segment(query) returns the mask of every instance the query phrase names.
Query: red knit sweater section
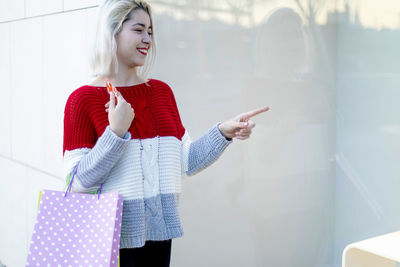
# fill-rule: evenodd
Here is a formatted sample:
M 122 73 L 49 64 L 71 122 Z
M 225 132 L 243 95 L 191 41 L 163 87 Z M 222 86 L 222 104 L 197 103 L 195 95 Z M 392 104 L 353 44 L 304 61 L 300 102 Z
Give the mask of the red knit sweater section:
M 152 138 L 156 136 L 173 136 L 181 140 L 185 131 L 181 121 L 174 95 L 170 87 L 165 83 L 159 80 L 151 79 L 146 83 L 139 84 L 125 87 L 116 87 L 117 89 L 134 110 L 135 116 L 129 129 L 132 138 L 138 139 Z M 110 97 L 106 87 L 92 86 L 84 85 L 71 93 L 67 100 L 64 112 L 64 125 L 63 156 L 66 150 L 73 150 L 79 148 L 93 148 L 97 140 L 103 133 L 109 123 L 108 118 L 108 114 L 105 110 L 105 104 L 110 101 Z

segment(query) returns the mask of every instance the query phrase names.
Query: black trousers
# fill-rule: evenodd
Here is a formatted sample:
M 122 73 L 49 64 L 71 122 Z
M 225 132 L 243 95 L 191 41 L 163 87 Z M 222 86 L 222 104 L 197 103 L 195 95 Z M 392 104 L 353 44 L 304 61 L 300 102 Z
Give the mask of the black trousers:
M 145 267 L 149 266 L 156 267 L 169 267 L 170 265 L 172 239 L 163 241 L 154 241 L 148 240 L 143 247 L 137 248 L 126 248 L 120 249 L 120 267 Z

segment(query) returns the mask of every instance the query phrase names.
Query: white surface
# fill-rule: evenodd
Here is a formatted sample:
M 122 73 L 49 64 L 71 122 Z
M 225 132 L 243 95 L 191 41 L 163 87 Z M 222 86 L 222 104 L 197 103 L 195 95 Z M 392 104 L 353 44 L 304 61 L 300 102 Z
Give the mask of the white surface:
M 43 57 L 42 18 L 23 20 L 11 23 L 10 27 L 11 35 L 10 39 L 11 55 L 11 86 L 10 90 L 11 94 L 11 142 L 13 158 L 22 162 L 44 169 L 44 155 L 42 147 L 45 143 L 44 134 L 44 112 L 43 105 L 44 101 L 43 94 L 43 80 L 44 76 L 43 69 Z
M 0 197 L 1 195 L 0 208 L 1 213 L 0 228 L 0 254 L 1 262 L 7 266 L 24 266 L 25 262 L 24 256 L 27 255 L 27 242 L 28 230 L 27 214 L 28 210 L 27 199 L 27 169 L 19 164 L 13 163 L 0 157 L 0 167 L 1 171 L 0 182 Z
M 24 18 L 24 0 L 0 0 L 0 22 Z
M 395 262 L 400 263 L 400 254 L 399 250 L 400 246 L 400 231 L 390 233 L 380 236 L 350 244 L 346 247 L 343 253 L 343 267 L 370 267 L 377 266 L 378 262 L 380 267 L 389 266 L 396 266 Z
M 62 12 L 63 10 L 63 0 L 25 0 L 25 6 L 26 12 L 25 16 L 28 17 L 43 15 L 49 14 L 51 13 Z
M 97 6 L 99 5 L 101 1 L 99 0 L 63 0 L 64 4 L 64 11 L 66 11 L 75 9 L 79 9 L 93 6 Z
M 2 105 L 0 105 L 0 124 L 4 130 L 2 131 L 0 141 L 0 154 L 1 154 L 7 157 L 11 157 L 11 104 L 11 92 L 9 89 L 11 86 L 10 56 L 10 24 L 0 24 L 0 36 L 2 36 L 2 42 L 0 42 L 0 80 L 2 85 L 0 88 L 1 99 L 3 99 Z
M 43 18 L 43 50 L 47 52 L 42 55 L 44 76 L 42 87 L 44 100 L 42 104 L 44 125 L 43 134 L 46 141 L 41 150 L 44 155 L 44 164 L 46 170 L 60 177 L 63 175 L 62 170 L 63 128 L 64 126 L 63 121 L 65 104 L 70 93 L 80 86 L 79 82 L 86 79 L 87 71 L 85 63 L 86 14 L 87 10 L 82 10 L 74 12 L 66 13 L 55 16 L 48 16 Z

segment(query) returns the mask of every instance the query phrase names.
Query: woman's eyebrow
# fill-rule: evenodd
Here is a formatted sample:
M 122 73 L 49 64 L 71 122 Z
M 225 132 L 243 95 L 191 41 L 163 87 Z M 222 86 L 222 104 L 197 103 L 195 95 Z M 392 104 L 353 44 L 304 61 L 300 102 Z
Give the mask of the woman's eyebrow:
M 145 25 L 142 23 L 136 23 L 131 26 L 136 26 L 137 25 L 141 26 L 145 28 Z M 152 29 L 152 26 L 149 26 L 149 29 Z

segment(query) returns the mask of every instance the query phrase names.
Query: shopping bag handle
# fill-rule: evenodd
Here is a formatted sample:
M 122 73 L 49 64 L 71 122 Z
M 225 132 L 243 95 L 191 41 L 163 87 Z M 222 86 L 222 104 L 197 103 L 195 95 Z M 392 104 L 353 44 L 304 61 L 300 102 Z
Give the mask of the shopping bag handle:
M 78 161 L 78 163 L 74 170 L 73 174 L 71 178 L 68 186 L 65 192 L 64 198 L 65 197 L 66 197 L 68 192 L 69 194 L 70 192 L 72 187 L 72 183 L 75 175 L 76 174 L 79 163 Z M 95 194 L 98 194 L 98 199 L 100 198 L 101 190 L 102 192 L 102 187 L 103 183 L 101 183 L 100 186 L 101 187 L 97 190 L 96 190 Z

